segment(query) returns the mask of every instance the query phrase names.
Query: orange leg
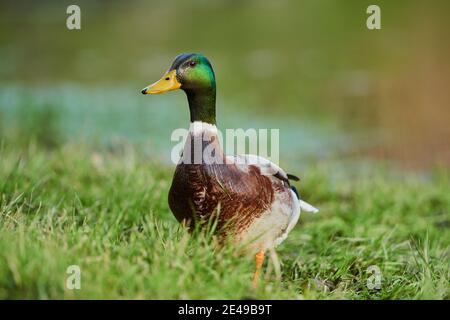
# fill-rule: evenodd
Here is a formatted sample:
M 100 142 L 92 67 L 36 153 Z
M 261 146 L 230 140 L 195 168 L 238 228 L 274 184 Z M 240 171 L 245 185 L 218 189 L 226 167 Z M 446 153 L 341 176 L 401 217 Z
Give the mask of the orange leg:
M 263 264 L 264 258 L 264 251 L 260 251 L 255 255 L 255 259 L 256 267 L 255 272 L 253 278 L 253 287 L 255 288 L 257 287 L 261 269 Z

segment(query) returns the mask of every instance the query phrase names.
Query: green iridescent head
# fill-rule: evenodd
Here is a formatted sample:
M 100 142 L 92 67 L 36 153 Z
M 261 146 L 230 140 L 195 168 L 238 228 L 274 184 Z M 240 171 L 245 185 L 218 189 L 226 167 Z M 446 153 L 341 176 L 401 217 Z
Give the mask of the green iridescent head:
M 153 84 L 148 86 L 142 90 L 142 94 L 158 94 L 178 89 L 182 89 L 187 95 L 190 110 L 191 122 L 197 121 L 201 121 L 215 124 L 215 109 L 216 87 L 215 77 L 213 69 L 208 59 L 201 54 L 181 54 L 176 57 L 171 66 L 164 76 L 159 80 Z

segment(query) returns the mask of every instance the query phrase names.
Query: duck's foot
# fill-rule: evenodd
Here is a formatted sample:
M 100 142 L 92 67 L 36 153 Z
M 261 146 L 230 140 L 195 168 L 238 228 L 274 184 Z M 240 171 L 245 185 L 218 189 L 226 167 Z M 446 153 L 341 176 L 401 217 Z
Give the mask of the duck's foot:
M 255 272 L 253 278 L 253 287 L 256 288 L 258 284 L 260 275 L 260 272 L 263 264 L 264 258 L 264 251 L 259 251 L 255 256 L 255 261 L 256 267 Z

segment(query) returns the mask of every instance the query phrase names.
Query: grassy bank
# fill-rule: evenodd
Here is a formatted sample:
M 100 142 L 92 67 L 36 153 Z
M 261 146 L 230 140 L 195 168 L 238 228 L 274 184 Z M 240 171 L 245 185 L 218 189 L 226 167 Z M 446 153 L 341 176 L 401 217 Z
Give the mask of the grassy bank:
M 269 261 L 263 283 L 256 291 L 251 288 L 253 259 L 236 255 L 231 246 L 217 251 L 208 235 L 189 236 L 176 222 L 167 206 L 167 195 L 173 169 L 154 162 L 128 144 L 108 149 L 68 143 L 45 149 L 37 143 L 20 146 L 3 141 L 1 145 L 0 178 L 0 298 L 227 298 L 354 298 L 389 299 L 426 298 L 449 299 L 449 217 L 450 199 L 448 170 L 439 170 L 425 178 L 413 175 L 393 177 L 386 168 L 373 167 L 369 176 L 355 174 L 351 177 L 334 177 L 332 166 L 323 165 L 312 167 L 302 174 L 303 181 L 299 186 L 303 197 L 321 209 L 318 215 L 304 215 L 288 239 L 276 250 L 280 265 Z M 67 267 L 77 264 L 81 270 L 81 290 L 66 289 Z M 381 290 L 370 290 L 367 286 L 367 267 L 377 265 L 382 274 Z

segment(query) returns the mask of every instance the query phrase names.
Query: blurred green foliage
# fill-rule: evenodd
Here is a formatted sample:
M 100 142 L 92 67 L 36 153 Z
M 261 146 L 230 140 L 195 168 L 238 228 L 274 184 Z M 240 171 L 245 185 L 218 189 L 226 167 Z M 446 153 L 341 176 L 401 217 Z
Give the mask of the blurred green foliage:
M 372 32 L 366 28 L 366 9 L 370 1 L 338 1 L 334 0 L 306 1 L 170 1 L 111 1 L 106 2 L 81 0 L 76 3 L 81 7 L 82 30 L 68 30 L 65 25 L 67 1 L 2 1 L 0 13 L 0 85 L 20 84 L 24 90 L 34 87 L 45 87 L 50 91 L 57 91 L 59 85 L 104 89 L 103 95 L 127 94 L 119 91 L 125 87 L 138 93 L 140 88 L 157 79 L 167 69 L 175 55 L 181 52 L 202 52 L 210 58 L 215 68 L 218 85 L 219 124 L 222 117 L 235 118 L 239 109 L 262 115 L 267 119 L 290 119 L 300 124 L 313 122 L 320 130 L 322 122 L 333 123 L 345 133 L 357 134 L 357 139 L 368 144 L 356 154 L 392 159 L 411 167 L 426 167 L 450 162 L 449 130 L 446 121 L 450 116 L 447 88 L 450 84 L 447 33 L 449 25 L 447 16 L 449 1 L 376 1 L 381 8 L 382 30 Z M 181 107 L 186 102 L 179 98 L 168 101 Z M 119 121 L 105 117 L 111 126 L 120 125 Z M 124 106 L 133 111 L 132 101 L 123 101 Z M 173 110 L 173 117 L 184 117 L 186 107 L 183 114 Z M 94 111 L 97 107 L 97 101 L 88 101 Z M 155 99 L 147 97 L 148 105 L 154 104 Z M 7 105 L 6 101 L 0 107 L 2 114 Z

